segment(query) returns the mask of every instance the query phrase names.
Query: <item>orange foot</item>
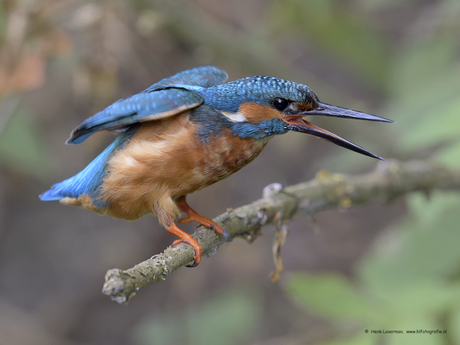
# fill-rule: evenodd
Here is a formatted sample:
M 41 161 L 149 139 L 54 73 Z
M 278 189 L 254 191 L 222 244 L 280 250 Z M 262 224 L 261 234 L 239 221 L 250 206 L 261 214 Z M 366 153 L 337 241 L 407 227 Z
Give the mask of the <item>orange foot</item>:
M 177 206 L 185 213 L 189 216 L 179 220 L 177 223 L 182 224 L 190 222 L 195 221 L 206 227 L 210 228 L 220 235 L 224 237 L 227 241 L 231 239 L 230 235 L 217 224 L 211 220 L 200 215 L 189 206 L 186 201 L 186 197 L 183 196 L 176 200 Z
M 187 267 L 194 267 L 198 265 L 201 261 L 202 255 L 202 248 L 195 239 L 193 239 L 190 235 L 179 229 L 175 223 L 172 223 L 167 229 L 169 232 L 179 237 L 179 239 L 174 241 L 172 245 L 175 246 L 179 244 L 180 243 L 184 243 L 188 244 L 194 248 L 195 254 L 194 256 L 195 260 L 193 264 L 187 265 Z

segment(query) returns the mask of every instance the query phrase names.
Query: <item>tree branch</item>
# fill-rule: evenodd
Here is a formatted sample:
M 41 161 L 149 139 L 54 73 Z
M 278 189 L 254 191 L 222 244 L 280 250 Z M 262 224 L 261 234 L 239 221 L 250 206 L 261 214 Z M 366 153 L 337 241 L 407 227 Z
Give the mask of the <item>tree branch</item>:
M 346 208 L 375 200 L 389 202 L 405 194 L 415 191 L 429 192 L 433 189 L 460 189 L 460 172 L 435 163 L 423 161 L 411 161 L 403 163 L 396 161 L 380 162 L 374 171 L 363 175 L 349 176 L 320 171 L 314 180 L 283 188 L 280 184 L 274 183 L 264 188 L 263 198 L 237 209 L 231 209 L 213 220 L 219 224 L 230 234 L 231 238 L 239 236 L 251 241 L 257 237 L 261 227 L 268 224 L 284 222 L 296 217 L 313 214 L 323 210 L 337 207 Z M 112 269 L 107 272 L 102 292 L 112 298 L 116 303 L 125 304 L 133 297 L 139 289 L 165 279 L 171 273 L 193 260 L 194 250 L 186 244 L 180 244 L 175 247 L 169 247 L 163 252 L 127 270 Z M 192 235 L 202 247 L 204 256 L 212 256 L 224 242 L 221 237 L 201 226 Z

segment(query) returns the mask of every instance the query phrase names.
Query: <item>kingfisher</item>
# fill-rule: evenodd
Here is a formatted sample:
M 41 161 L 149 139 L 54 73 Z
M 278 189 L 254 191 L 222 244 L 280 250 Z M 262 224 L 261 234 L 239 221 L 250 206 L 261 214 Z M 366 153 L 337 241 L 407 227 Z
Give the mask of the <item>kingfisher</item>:
M 194 248 L 194 262 L 188 266 L 199 265 L 203 250 L 196 240 L 177 226 L 176 221 L 182 210 L 188 217 L 178 220 L 178 224 L 195 221 L 229 240 L 229 235 L 221 226 L 195 212 L 186 202 L 187 195 L 228 177 L 255 159 L 272 137 L 289 132 L 299 132 L 316 136 L 358 153 L 378 159 L 382 158 L 359 146 L 339 136 L 312 124 L 303 118 L 310 116 L 327 116 L 385 122 L 394 122 L 388 119 L 323 103 L 308 86 L 290 81 L 268 76 L 254 76 L 227 82 L 227 73 L 222 69 L 211 66 L 203 66 L 180 72 L 173 76 L 162 80 L 137 94 L 117 101 L 84 121 L 73 130 L 66 144 L 79 144 L 98 131 L 113 131 L 119 133 L 115 140 L 84 169 L 74 176 L 54 185 L 39 197 L 43 201 L 58 200 L 63 204 L 77 206 L 105 215 L 128 220 L 134 220 L 151 213 L 158 217 L 160 224 L 177 237 L 173 244 L 186 243 Z

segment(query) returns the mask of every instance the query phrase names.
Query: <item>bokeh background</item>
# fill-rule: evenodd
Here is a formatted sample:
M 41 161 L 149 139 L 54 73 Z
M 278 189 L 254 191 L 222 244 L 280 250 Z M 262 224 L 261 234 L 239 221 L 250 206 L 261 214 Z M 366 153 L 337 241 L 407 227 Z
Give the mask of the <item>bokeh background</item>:
M 111 268 L 127 268 L 165 249 L 173 239 L 151 215 L 134 222 L 116 220 L 76 208 L 38 201 L 38 196 L 52 184 L 80 172 L 114 137 L 109 133 L 96 134 L 81 145 L 64 146 L 70 131 L 86 118 L 116 100 L 138 92 L 162 78 L 191 67 L 212 64 L 227 70 L 231 80 L 252 75 L 270 75 L 307 84 L 326 102 L 393 118 L 397 124 L 368 123 L 336 119 L 313 119 L 318 124 L 361 145 L 386 158 L 436 160 L 453 167 L 460 166 L 460 2 L 456 0 L 330 0 L 312 1 L 136 0 L 91 1 L 75 0 L 3 0 L 0 5 L 0 345 L 82 344 L 218 344 L 460 344 L 460 195 L 453 192 L 434 192 L 429 195 L 415 194 L 388 204 L 380 203 L 344 210 L 332 210 L 292 222 L 287 242 L 281 253 L 285 270 L 279 283 L 272 283 L 268 275 L 274 270 L 271 250 L 274 231 L 268 226 L 252 245 L 238 238 L 193 269 L 181 269 L 162 282 L 141 291 L 127 307 L 116 305 L 100 293 L 105 272 Z M 257 160 L 230 178 L 189 197 L 190 204 L 201 213 L 211 217 L 259 198 L 263 187 L 275 181 L 287 186 L 313 178 L 319 170 L 355 174 L 375 168 L 377 161 L 305 135 L 291 134 L 274 138 Z M 367 330 L 440 329 L 448 333 L 430 335 L 382 335 L 363 332 Z

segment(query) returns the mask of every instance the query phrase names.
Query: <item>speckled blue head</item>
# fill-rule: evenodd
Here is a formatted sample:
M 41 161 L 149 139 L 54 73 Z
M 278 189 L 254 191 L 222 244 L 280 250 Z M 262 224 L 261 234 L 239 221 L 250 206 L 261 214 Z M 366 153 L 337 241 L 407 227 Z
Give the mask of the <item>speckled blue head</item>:
M 372 157 L 381 159 L 382 158 L 332 133 L 311 124 L 302 118 L 311 115 L 329 116 L 377 121 L 392 122 L 380 117 L 348 109 L 338 107 L 322 103 L 308 86 L 277 78 L 262 76 L 254 76 L 223 84 L 197 90 L 204 98 L 204 105 L 222 112 L 228 119 L 221 122 L 224 126 L 231 128 L 231 132 L 235 135 L 243 138 L 260 139 L 278 134 L 283 134 L 290 131 L 301 132 L 317 136 L 349 149 Z M 206 122 L 205 117 L 202 122 Z
M 274 98 L 281 98 L 296 102 L 305 103 L 316 102 L 317 98 L 311 89 L 305 85 L 277 78 L 264 76 L 256 76 L 235 80 L 235 81 L 199 90 L 205 99 L 204 104 L 205 104 L 222 111 L 237 112 L 242 103 L 256 103 L 262 105 L 271 106 Z

